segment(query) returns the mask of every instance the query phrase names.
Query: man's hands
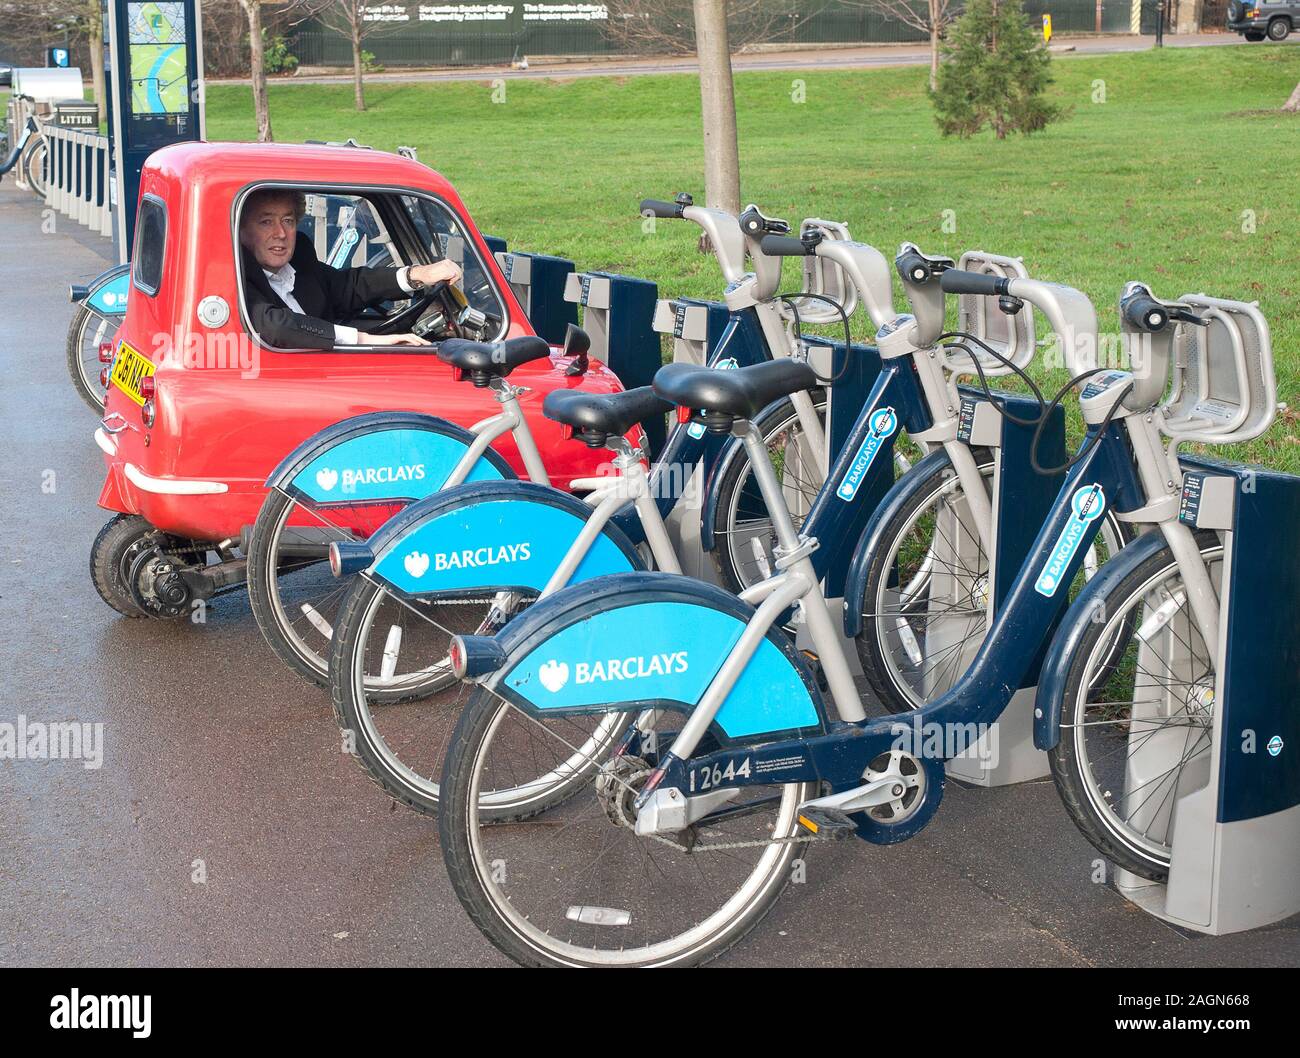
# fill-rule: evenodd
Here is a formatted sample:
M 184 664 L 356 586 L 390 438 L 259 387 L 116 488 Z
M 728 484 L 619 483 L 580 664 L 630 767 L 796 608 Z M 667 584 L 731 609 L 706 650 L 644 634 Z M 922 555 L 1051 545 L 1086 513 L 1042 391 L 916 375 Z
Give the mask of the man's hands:
M 408 345 L 425 346 L 431 344 L 428 340 L 411 333 L 406 333 L 387 335 L 358 332 L 358 344 L 363 345 L 381 346 Z
M 462 269 L 452 261 L 445 259 L 434 263 L 411 266 L 407 274 L 409 282 L 420 284 L 427 287 L 442 281 L 447 281 L 456 285 L 462 277 Z

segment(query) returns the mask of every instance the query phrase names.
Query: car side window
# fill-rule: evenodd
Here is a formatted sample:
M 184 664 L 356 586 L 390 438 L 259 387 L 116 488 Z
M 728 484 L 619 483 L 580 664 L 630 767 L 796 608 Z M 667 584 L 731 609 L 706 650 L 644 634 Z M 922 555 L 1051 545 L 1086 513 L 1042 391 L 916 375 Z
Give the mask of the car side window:
M 133 253 L 132 284 L 148 296 L 156 295 L 161 284 L 166 240 L 166 210 L 162 201 L 152 194 L 146 194 L 141 199 L 136 222 L 135 244 Z
M 461 288 L 470 306 L 491 317 L 504 318 L 506 311 L 490 282 L 485 268 L 476 249 L 469 240 L 455 215 L 443 204 L 426 199 L 402 195 L 402 202 L 418 234 L 422 244 L 428 248 L 433 262 L 446 257 L 461 267 L 464 273 Z

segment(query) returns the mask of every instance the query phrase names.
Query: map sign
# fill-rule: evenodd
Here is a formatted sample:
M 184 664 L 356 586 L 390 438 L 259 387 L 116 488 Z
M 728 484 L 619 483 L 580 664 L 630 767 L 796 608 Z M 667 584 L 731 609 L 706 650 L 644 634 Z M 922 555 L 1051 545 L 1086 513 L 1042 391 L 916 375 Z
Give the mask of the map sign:
M 187 114 L 190 108 L 185 4 L 178 2 L 127 3 L 127 13 L 131 91 L 131 109 L 134 115 L 154 114 L 159 115 Z

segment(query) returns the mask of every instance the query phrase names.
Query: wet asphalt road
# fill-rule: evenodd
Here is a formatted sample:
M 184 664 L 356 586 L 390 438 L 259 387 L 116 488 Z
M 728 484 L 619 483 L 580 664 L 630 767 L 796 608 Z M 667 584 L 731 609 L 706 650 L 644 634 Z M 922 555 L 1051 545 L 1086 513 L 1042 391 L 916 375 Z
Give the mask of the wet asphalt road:
M 107 241 L 86 235 L 61 216 L 58 234 L 42 234 L 35 200 L 6 181 L 0 185 L 0 225 L 7 257 L 0 267 L 0 421 L 5 425 L 0 475 L 4 548 L 0 556 L 0 722 L 72 720 L 105 724 L 104 766 L 88 771 L 79 761 L 0 761 L 0 965 L 483 965 L 503 962 L 464 915 L 446 880 L 434 822 L 393 805 L 344 753 L 325 696 L 282 668 L 263 646 L 242 594 L 216 601 L 204 626 L 121 619 L 98 599 L 86 572 L 89 547 L 108 514 L 95 505 L 104 473 L 91 414 L 73 392 L 64 367 L 67 282 L 91 277 L 106 266 Z M 896 849 L 837 843 L 808 856 L 808 882 L 793 886 L 758 930 L 722 961 L 734 965 L 1300 965 L 1300 919 L 1251 934 L 1220 938 L 1185 935 L 1152 919 L 1091 878 L 1094 852 L 1068 821 L 1049 781 L 996 791 L 949 788 L 937 820 L 920 837 Z M 207 881 L 192 880 L 199 859 Z

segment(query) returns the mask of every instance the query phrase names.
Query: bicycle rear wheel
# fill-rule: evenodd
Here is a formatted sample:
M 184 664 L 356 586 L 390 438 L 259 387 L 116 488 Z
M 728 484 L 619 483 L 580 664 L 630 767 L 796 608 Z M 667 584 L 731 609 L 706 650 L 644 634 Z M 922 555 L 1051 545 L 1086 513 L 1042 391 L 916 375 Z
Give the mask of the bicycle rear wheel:
M 614 736 L 632 720 L 612 703 L 608 715 L 537 719 L 478 687 L 462 715 L 450 747 L 443 777 L 442 845 L 452 884 L 467 912 L 494 945 L 519 964 L 538 966 L 650 966 L 699 964 L 721 954 L 756 926 L 784 889 L 801 846 L 795 842 L 797 806 L 811 795 L 811 784 L 744 788 L 741 798 L 680 834 L 640 837 L 635 832 L 634 798 L 650 769 L 649 761 L 611 754 L 614 738 L 576 753 L 595 725 Z M 588 779 L 562 806 L 527 822 L 499 825 L 499 814 L 486 807 L 499 784 L 515 782 L 519 762 L 562 759 Z

